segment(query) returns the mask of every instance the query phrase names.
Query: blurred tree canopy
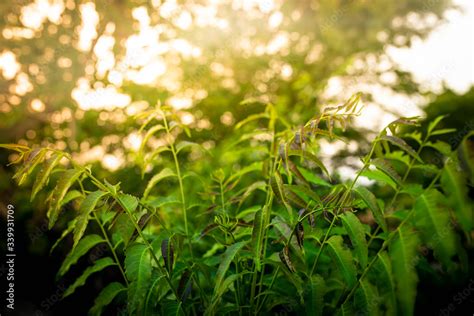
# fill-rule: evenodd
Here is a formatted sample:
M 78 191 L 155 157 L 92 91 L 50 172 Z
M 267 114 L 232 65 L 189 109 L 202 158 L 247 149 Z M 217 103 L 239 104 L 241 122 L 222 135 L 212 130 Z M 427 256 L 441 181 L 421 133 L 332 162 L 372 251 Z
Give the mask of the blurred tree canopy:
M 219 130 L 213 135 L 223 135 L 226 124 L 218 124 L 221 119 L 228 124 L 260 109 L 251 106 L 239 107 L 239 102 L 250 98 L 264 102 L 273 102 L 283 112 L 291 111 L 290 121 L 299 124 L 316 110 L 329 78 L 340 74 L 357 81 L 375 62 L 385 62 L 385 71 L 395 67 L 382 52 L 386 45 L 406 46 L 414 36 L 423 37 L 442 20 L 442 13 L 449 5 L 448 0 L 418 1 L 413 0 L 391 1 L 336 0 L 324 1 L 139 1 L 112 0 L 92 2 L 80 1 L 38 0 L 34 2 L 22 1 L 3 1 L 0 7 L 3 18 L 0 23 L 2 55 L 1 108 L 1 142 L 17 142 L 29 132 L 29 138 L 41 139 L 44 143 L 58 143 L 61 149 L 79 150 L 99 144 L 105 135 L 128 135 L 128 114 L 144 109 L 160 100 L 183 110 L 193 107 L 192 115 L 187 118 L 204 131 L 213 127 Z M 409 92 L 417 91 L 407 73 L 396 71 L 399 78 L 392 86 Z M 222 116 L 228 110 L 233 115 Z

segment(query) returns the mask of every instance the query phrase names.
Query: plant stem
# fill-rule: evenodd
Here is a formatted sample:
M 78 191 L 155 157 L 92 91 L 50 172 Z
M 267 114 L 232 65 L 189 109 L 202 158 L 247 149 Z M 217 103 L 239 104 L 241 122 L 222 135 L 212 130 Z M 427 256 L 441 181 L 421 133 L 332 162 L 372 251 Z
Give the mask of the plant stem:
M 379 140 L 378 136 L 374 141 L 372 145 L 371 150 L 364 160 L 364 165 L 359 171 L 349 187 L 344 193 L 343 197 L 342 197 L 338 206 L 338 210 L 334 216 L 328 229 L 324 237 L 317 255 L 310 272 L 310 277 L 312 276 L 315 270 L 316 266 L 329 235 L 334 225 L 337 218 L 338 212 L 345 204 L 346 200 L 359 178 L 364 170 L 369 166 L 370 160 L 375 150 L 376 145 Z
M 270 222 L 271 208 L 273 200 L 273 192 L 271 188 L 271 175 L 279 168 L 281 160 L 275 153 L 276 135 L 275 123 L 278 116 L 275 109 L 271 108 L 270 118 L 268 126 L 268 130 L 272 133 L 272 138 L 269 149 L 269 158 L 270 162 L 268 183 L 267 188 L 266 202 L 262 209 L 262 220 L 261 231 L 258 233 L 263 235 L 261 239 L 262 243 L 261 248 L 263 252 L 257 255 L 265 257 L 267 241 L 267 228 Z M 250 304 L 251 310 L 253 307 L 257 288 L 257 283 L 258 271 L 256 271 L 256 263 L 253 264 Z M 258 284 L 262 284 L 264 272 L 264 263 L 262 263 L 261 268 L 260 282 Z M 256 259 L 260 261 L 260 258 Z
M 193 252 L 188 227 L 188 220 L 186 202 L 184 190 L 183 179 L 181 175 L 180 165 L 179 163 L 178 154 L 175 145 L 171 141 L 169 145 L 171 150 L 173 158 L 179 185 L 181 200 L 182 209 L 184 221 L 185 230 L 185 234 L 188 240 L 189 249 L 191 257 L 194 262 L 193 256 Z M 166 115 L 163 111 L 163 121 L 168 137 L 172 137 L 170 129 L 166 117 Z
M 177 293 L 172 284 L 170 276 L 167 270 L 163 268 L 158 258 L 157 258 L 152 246 L 148 240 L 147 240 L 143 234 L 142 230 L 137 223 L 137 222 L 134 216 L 122 202 L 118 197 L 113 195 L 113 198 L 117 201 L 127 214 L 135 227 L 140 237 L 143 241 L 147 247 L 151 255 L 157 266 L 161 272 L 164 276 L 170 288 L 174 294 L 176 298 L 176 299 L 179 303 L 179 297 Z
M 351 298 L 360 283 L 365 276 L 373 265 L 377 259 L 379 254 L 387 248 L 390 242 L 399 230 L 408 220 L 414 213 L 414 207 L 400 224 L 395 231 L 393 231 L 387 239 L 374 257 L 369 264 L 364 270 L 355 285 L 354 285 L 342 304 L 343 305 Z M 441 170 L 425 190 L 426 191 L 428 191 L 434 185 L 441 175 Z
M 111 251 L 115 261 L 122 275 L 127 286 L 128 288 L 129 284 L 129 283 L 124 270 L 116 253 L 115 249 L 109 239 L 107 233 L 104 228 L 100 220 L 95 212 L 92 212 L 95 220 L 99 226 L 108 246 L 109 247 Z

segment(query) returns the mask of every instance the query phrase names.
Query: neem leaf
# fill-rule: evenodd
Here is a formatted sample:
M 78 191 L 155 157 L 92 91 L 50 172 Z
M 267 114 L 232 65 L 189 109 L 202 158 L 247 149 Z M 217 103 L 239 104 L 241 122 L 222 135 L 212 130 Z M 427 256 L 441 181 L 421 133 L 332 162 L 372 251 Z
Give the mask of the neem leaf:
M 121 283 L 117 282 L 112 282 L 105 287 L 98 295 L 95 300 L 94 305 L 89 311 L 89 315 L 94 316 L 101 316 L 103 308 L 110 304 L 117 295 L 121 292 L 125 291 L 126 289 Z
M 150 280 L 152 273 L 151 257 L 149 248 L 145 244 L 137 243 L 127 248 L 125 262 L 125 273 L 130 282 L 128 290 L 128 299 L 130 306 L 130 312 L 133 314 L 139 314 L 144 306 L 147 292 L 150 285 Z
M 338 235 L 334 235 L 328 240 L 327 245 L 328 252 L 338 268 L 348 288 L 353 287 L 357 281 L 356 274 L 356 269 L 352 259 L 352 255 L 350 251 L 344 247 L 342 237 Z
M 77 246 L 69 252 L 62 264 L 60 268 L 58 273 L 58 277 L 62 276 L 69 270 L 70 266 L 76 263 L 79 259 L 81 257 L 89 251 L 93 247 L 100 243 L 105 242 L 103 238 L 95 234 L 91 234 L 81 239 Z
M 404 150 L 410 155 L 420 162 L 420 163 L 424 163 L 423 162 L 419 156 L 413 148 L 407 144 L 404 140 L 400 138 L 395 136 L 394 136 L 385 135 L 381 136 L 381 139 L 388 141 L 394 145 L 399 147 Z
M 89 194 L 82 202 L 79 211 L 79 216 L 77 217 L 77 221 L 76 225 L 74 229 L 74 241 L 72 249 L 74 249 L 83 235 L 87 227 L 89 220 L 89 216 L 91 212 L 95 209 L 96 205 L 100 199 L 106 194 L 106 192 L 100 191 L 96 191 Z
M 128 194 L 124 194 L 122 193 L 118 195 L 118 199 L 121 205 L 127 212 L 127 213 L 132 214 L 136 209 L 138 205 L 138 199 L 134 196 Z
M 223 257 L 217 271 L 215 279 L 215 285 L 214 292 L 213 296 L 219 296 L 219 290 L 221 290 L 221 285 L 224 280 L 225 275 L 232 261 L 236 255 L 247 243 L 247 241 L 242 241 L 234 244 L 227 248 L 223 255 Z
M 40 190 L 43 188 L 47 181 L 52 171 L 62 158 L 63 156 L 62 154 L 54 153 L 53 156 L 44 163 L 41 169 L 38 173 L 36 177 L 35 183 L 34 183 L 30 200 L 32 201 Z
M 469 232 L 474 228 L 473 215 L 473 207 L 468 199 L 468 193 L 467 180 L 465 175 L 456 169 L 456 166 L 452 163 L 446 163 L 441 178 L 441 182 L 448 199 L 449 204 L 455 213 L 459 224 L 467 234 Z
M 66 291 L 64 292 L 63 297 L 64 298 L 72 294 L 76 289 L 77 288 L 84 285 L 88 277 L 92 274 L 96 272 L 98 272 L 108 267 L 117 264 L 109 257 L 105 257 L 95 261 L 94 265 L 87 268 L 84 272 L 72 285 L 68 287 Z
M 416 267 L 416 260 L 417 256 L 416 251 L 419 242 L 417 237 L 414 233 L 410 232 L 408 228 L 400 227 L 397 232 L 397 238 L 391 243 L 390 250 L 390 257 L 392 261 L 393 275 L 397 288 L 397 296 L 401 313 L 399 314 L 408 315 L 413 315 L 418 279 L 415 267 Z
M 47 215 L 49 219 L 49 228 L 51 229 L 54 225 L 60 213 L 62 200 L 73 183 L 82 175 L 83 171 L 79 169 L 69 169 L 63 173 L 59 180 L 57 185 L 52 194 L 52 197 L 50 203 L 50 207 L 48 211 Z
M 356 311 L 356 314 L 371 315 L 376 315 L 378 312 L 378 305 L 381 300 L 378 295 L 374 286 L 366 279 L 362 279 L 358 288 L 355 293 L 354 298 L 354 307 Z
M 319 275 L 313 275 L 310 280 L 307 287 L 306 293 L 305 304 L 306 315 L 312 315 L 317 316 L 322 315 L 324 306 L 324 296 L 326 292 L 326 285 L 324 279 Z
M 13 177 L 18 179 L 18 185 L 22 185 L 27 178 L 28 175 L 30 175 L 38 164 L 43 161 L 44 158 L 46 153 L 46 149 L 35 149 L 30 152 L 23 165 L 15 174 Z
M 54 244 L 51 248 L 50 253 L 51 254 L 54 250 L 65 237 L 74 230 L 76 223 L 77 219 L 72 219 L 68 224 L 67 228 L 63 230 L 63 231 L 60 237 L 56 240 Z
M 342 222 L 350 238 L 355 251 L 354 252 L 358 260 L 361 267 L 364 268 L 367 266 L 368 256 L 368 252 L 367 241 L 366 241 L 364 228 L 362 224 L 357 217 L 351 212 L 345 212 L 341 217 Z
M 456 240 L 448 210 L 440 206 L 440 202 L 443 197 L 440 192 L 434 189 L 431 189 L 417 198 L 414 208 L 416 222 L 416 226 L 421 229 L 419 230 L 424 241 L 433 248 L 435 257 L 448 267 L 452 264 L 451 258 L 456 252 Z
M 394 169 L 388 160 L 380 158 L 377 158 L 371 161 L 372 166 L 373 165 L 390 177 L 393 180 L 400 186 L 402 185 L 402 180 L 401 178 Z
M 252 242 L 254 253 L 254 258 L 257 271 L 260 271 L 261 265 L 262 248 L 263 230 L 263 212 L 260 208 L 255 214 L 254 221 L 253 220 L 252 238 Z M 268 206 L 264 206 L 265 208 Z
M 444 115 L 436 117 L 433 121 L 430 122 L 430 123 L 427 130 L 428 134 L 433 135 L 432 132 L 437 126 L 446 116 Z
M 22 153 L 20 152 L 25 152 L 31 149 L 29 147 L 17 144 L 0 144 L 0 148 L 4 148 L 9 150 L 13 150 Z
M 362 186 L 359 186 L 354 189 L 354 192 L 358 194 L 358 195 L 364 202 L 371 211 L 378 225 L 386 232 L 387 230 L 387 225 L 383 214 L 377 202 L 376 198 L 373 193 L 366 188 Z
M 176 177 L 176 174 L 169 168 L 165 168 L 158 173 L 159 174 L 154 175 L 148 183 L 143 195 L 143 198 L 146 198 L 155 185 L 159 183 L 162 180 L 169 177 Z
M 318 166 L 327 176 L 330 180 L 331 178 L 331 177 L 327 169 L 320 159 L 310 152 L 301 150 L 290 150 L 288 153 L 289 156 L 300 156 L 312 162 Z

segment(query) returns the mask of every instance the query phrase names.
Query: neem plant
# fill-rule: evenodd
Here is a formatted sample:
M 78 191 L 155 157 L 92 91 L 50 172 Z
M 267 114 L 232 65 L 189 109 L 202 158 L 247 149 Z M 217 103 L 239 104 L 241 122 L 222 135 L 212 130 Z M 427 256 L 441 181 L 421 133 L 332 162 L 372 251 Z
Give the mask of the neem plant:
M 445 143 L 431 141 L 434 136 L 454 132 L 436 127 L 442 118 L 433 121 L 423 134 L 416 130 L 417 121 L 413 118 L 401 118 L 388 125 L 374 140 L 354 179 L 348 183 L 336 183 L 317 156 L 318 138 L 342 138 L 341 130 L 360 110 L 358 94 L 341 106 L 327 109 L 296 130 L 291 128 L 272 105 L 267 106 L 264 113 L 251 116 L 236 125 L 234 143 L 224 148 L 216 147 L 208 152 L 189 140 L 192 135 L 173 110 L 163 106 L 141 114 L 143 141 L 136 158 L 145 178 L 152 173 L 140 197 L 123 193 L 119 185 L 97 178 L 91 168 L 76 163 L 68 153 L 50 148 L 31 148 L 19 145 L 1 145 L 17 152 L 19 168 L 15 176 L 21 186 L 34 176 L 31 199 L 41 191 L 51 192 L 44 199 L 49 205 L 48 217 L 50 229 L 62 218 L 71 219 L 58 242 L 72 233 L 71 248 L 57 274 L 61 278 L 87 253 L 100 244 L 108 245 L 107 255 L 97 259 L 63 294 L 69 296 L 95 274 L 107 269 L 117 269 L 117 280 L 109 284 L 97 296 L 89 314 L 98 315 L 119 305 L 123 314 L 135 315 L 222 314 L 364 314 L 413 315 L 417 291 L 417 268 L 421 267 L 430 273 L 464 273 L 468 267 L 466 249 L 472 247 L 473 209 L 467 194 L 468 181 L 472 186 L 472 153 L 466 137 L 456 153 Z M 436 151 L 442 163 L 435 165 L 425 163 L 421 157 L 426 150 Z M 374 186 L 366 187 L 357 183 L 361 176 L 374 180 Z M 64 204 L 78 205 L 76 211 L 62 211 Z M 232 155 L 231 163 L 217 157 Z M 236 163 L 243 167 L 237 170 L 232 168 Z

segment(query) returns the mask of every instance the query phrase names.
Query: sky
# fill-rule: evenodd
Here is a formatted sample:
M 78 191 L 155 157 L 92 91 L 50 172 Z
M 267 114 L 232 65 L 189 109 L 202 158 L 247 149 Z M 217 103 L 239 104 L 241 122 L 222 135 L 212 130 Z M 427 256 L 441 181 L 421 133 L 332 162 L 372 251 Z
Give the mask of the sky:
M 467 92 L 474 83 L 474 0 L 454 0 L 453 2 L 463 8 L 463 12 L 452 10 L 447 11 L 445 15 L 447 22 L 432 32 L 426 40 L 415 40 L 410 48 L 397 49 L 392 47 L 386 50 L 389 54 L 400 66 L 404 70 L 412 72 L 419 83 L 428 90 L 439 92 L 443 82 L 451 89 L 460 94 Z

